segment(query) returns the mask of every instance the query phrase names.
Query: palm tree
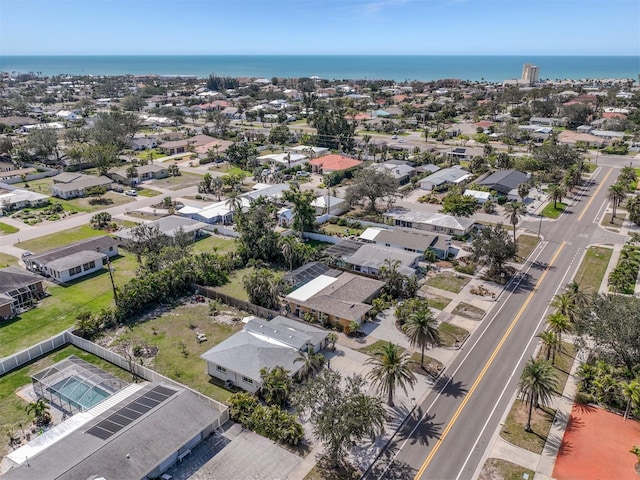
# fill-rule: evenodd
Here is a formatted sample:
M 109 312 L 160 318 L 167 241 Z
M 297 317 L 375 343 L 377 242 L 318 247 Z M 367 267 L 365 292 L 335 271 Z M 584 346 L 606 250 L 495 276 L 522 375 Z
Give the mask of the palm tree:
M 307 352 L 300 351 L 298 357 L 294 359 L 293 363 L 302 363 L 302 365 L 296 374 L 296 378 L 300 381 L 303 382 L 313 377 L 322 370 L 324 362 L 324 356 L 320 353 L 313 352 L 315 351 L 310 346 Z
M 516 237 L 516 228 L 522 216 L 526 213 L 526 209 L 523 203 L 517 202 L 509 202 L 504 206 L 505 210 L 505 217 L 509 218 L 509 222 L 513 225 L 513 236 L 514 244 L 518 245 L 517 244 Z
M 551 353 L 553 353 L 553 358 L 552 363 L 555 364 L 555 357 L 556 351 L 559 345 L 558 337 L 552 330 L 546 330 L 537 335 L 541 340 L 545 347 L 546 360 L 549 360 L 551 356 Z
M 237 192 L 231 192 L 226 202 L 225 201 L 225 206 L 230 210 L 234 212 L 234 215 L 242 215 L 242 199 Z
M 563 292 L 563 293 L 555 295 L 550 304 L 550 306 L 556 309 L 560 313 L 568 317 L 571 322 L 575 322 L 577 311 L 577 305 L 573 301 L 571 296 L 569 292 Z
M 579 308 L 585 306 L 589 302 L 589 298 L 587 294 L 581 287 L 580 283 L 573 281 L 566 285 L 566 291 L 570 298 L 572 303 L 575 308 Z
M 564 197 L 566 193 L 564 187 L 560 185 L 551 185 L 549 188 L 549 193 L 550 197 L 554 202 L 554 209 L 557 209 L 557 202 L 559 201 L 561 202 Z
M 433 346 L 441 344 L 441 340 L 437 326 L 437 322 L 431 310 L 427 307 L 419 310 L 410 315 L 407 322 L 404 326 L 404 330 L 412 346 L 417 346 L 421 348 L 421 359 L 420 366 L 424 370 L 424 355 L 425 347 L 429 344 Z
M 613 224 L 616 217 L 616 212 L 617 208 L 626 198 L 626 190 L 623 184 L 616 182 L 609 187 L 608 191 L 607 198 L 612 204 L 612 214 L 611 223 Z
M 557 334 L 558 336 L 560 347 L 561 349 L 562 339 L 562 334 L 570 332 L 572 328 L 572 325 L 569 319 L 569 317 L 559 312 L 555 312 L 547 317 L 546 323 L 550 330 Z
M 293 261 L 295 254 L 295 245 L 297 242 L 296 238 L 293 236 L 280 237 L 280 249 L 285 261 L 289 266 L 289 271 L 293 270 Z
M 40 398 L 35 401 L 30 403 L 25 407 L 25 411 L 30 414 L 34 414 L 36 425 L 47 425 L 51 420 L 51 416 L 49 412 L 50 407 L 43 398 Z
M 277 366 L 271 369 L 263 368 L 260 371 L 262 383 L 260 390 L 261 396 L 268 405 L 276 405 L 281 407 L 285 405 L 289 398 L 292 387 L 291 378 L 287 369 L 281 366 Z
M 522 201 L 523 206 L 530 191 L 530 186 L 526 183 L 521 183 L 523 184 L 518 185 L 518 195 L 521 199 Z
M 632 406 L 636 407 L 640 406 L 640 381 L 636 379 L 626 383 L 622 383 L 621 388 L 623 396 L 627 398 L 627 403 L 624 416 L 624 419 L 628 419 Z
M 403 353 L 399 346 L 390 342 L 385 342 L 379 349 L 374 352 L 374 356 L 365 363 L 374 366 L 366 377 L 371 379 L 373 384 L 377 389 L 379 393 L 386 394 L 388 398 L 387 402 L 390 407 L 394 406 L 393 398 L 397 385 L 407 394 L 407 386 L 413 387 L 418 380 L 412 370 L 412 362 L 408 353 Z
M 132 186 L 134 185 L 134 181 L 138 176 L 138 172 L 135 166 L 132 165 L 126 169 L 126 176 L 129 181 L 130 185 Z
M 518 387 L 519 393 L 525 397 L 529 404 L 528 419 L 525 428 L 525 432 L 532 432 L 531 425 L 531 419 L 534 404 L 546 406 L 549 403 L 554 392 L 558 386 L 558 380 L 553 366 L 546 360 L 531 358 L 526 364 L 520 379 Z

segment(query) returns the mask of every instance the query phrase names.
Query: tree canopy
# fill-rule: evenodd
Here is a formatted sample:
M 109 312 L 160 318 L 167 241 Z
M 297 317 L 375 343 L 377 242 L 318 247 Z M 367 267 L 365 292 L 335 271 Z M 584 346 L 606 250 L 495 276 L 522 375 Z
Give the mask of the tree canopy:
M 395 199 L 398 195 L 397 191 L 399 186 L 398 182 L 390 173 L 385 170 L 380 170 L 371 166 L 362 170 L 354 176 L 352 183 L 347 187 L 345 198 L 350 205 L 359 204 L 366 201 L 368 209 L 373 212 L 377 212 L 376 203 L 379 199 L 386 199 L 388 204 L 392 204 Z
M 504 263 L 515 256 L 517 249 L 516 245 L 510 237 L 508 232 L 503 228 L 501 222 L 493 227 L 484 227 L 475 237 L 472 243 L 473 257 L 477 260 L 482 261 L 489 266 L 491 276 L 495 276 L 503 271 Z

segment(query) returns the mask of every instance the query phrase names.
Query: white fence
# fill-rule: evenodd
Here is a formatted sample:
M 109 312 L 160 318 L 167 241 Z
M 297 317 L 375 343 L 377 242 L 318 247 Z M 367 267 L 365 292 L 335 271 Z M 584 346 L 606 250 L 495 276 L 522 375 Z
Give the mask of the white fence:
M 189 390 L 203 401 L 220 412 L 215 424 L 217 429 L 229 419 L 229 414 L 227 406 L 167 377 L 134 362 L 130 362 L 124 357 L 92 342 L 75 335 L 68 330 L 51 338 L 20 352 L 0 360 L 0 376 L 58 348 L 62 347 L 70 343 L 79 348 L 103 359 L 127 371 L 133 370 L 133 374 L 150 382 L 159 382 Z M 202 375 L 208 374 L 203 370 Z
M 65 331 L 57 335 L 8 357 L 0 359 L 0 376 L 1 376 L 35 359 L 69 343 L 68 332 Z
M 314 232 L 303 232 L 303 238 L 308 239 L 329 243 L 335 244 L 344 239 L 341 238 Z

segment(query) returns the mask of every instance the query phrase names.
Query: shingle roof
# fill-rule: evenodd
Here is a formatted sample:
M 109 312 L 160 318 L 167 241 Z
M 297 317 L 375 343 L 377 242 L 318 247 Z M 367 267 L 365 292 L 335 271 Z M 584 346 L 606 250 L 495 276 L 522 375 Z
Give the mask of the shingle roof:
M 498 170 L 483 180 L 479 181 L 478 184 L 487 186 L 494 190 L 504 194 L 508 194 L 512 190 L 516 188 L 521 184 L 529 182 L 529 178 L 526 173 L 521 172 L 517 170 L 509 169 L 511 170 Z
M 393 230 L 380 230 L 378 234 L 374 237 L 374 241 L 400 245 L 405 248 L 411 248 L 417 250 L 426 250 L 436 242 L 439 236 L 430 233 L 413 229 L 395 229 Z
M 10 266 L 0 270 L 0 293 L 4 293 L 8 292 L 37 283 L 41 282 L 45 279 L 39 275 L 14 266 Z
M 69 245 L 46 251 L 42 253 L 29 256 L 28 258 L 29 262 L 34 262 L 45 264 L 64 258 L 79 252 L 88 251 L 94 252 L 98 249 L 105 249 L 117 245 L 117 241 L 109 236 L 99 236 L 76 242 Z

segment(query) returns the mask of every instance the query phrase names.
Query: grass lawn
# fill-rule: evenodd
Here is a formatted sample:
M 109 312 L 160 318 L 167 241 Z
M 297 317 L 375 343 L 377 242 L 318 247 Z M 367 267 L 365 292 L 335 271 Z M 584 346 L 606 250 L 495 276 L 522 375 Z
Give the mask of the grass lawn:
M 51 185 L 53 185 L 53 181 L 52 177 L 48 177 L 36 180 L 35 180 L 20 184 L 19 188 L 23 188 L 39 193 L 50 195 L 51 193 Z M 15 183 L 16 187 L 19 185 Z
M 184 172 L 178 176 L 170 176 L 165 178 L 152 180 L 149 185 L 173 190 L 179 190 L 190 186 L 197 185 L 201 181 L 203 176 L 197 174 Z
M 532 414 L 531 427 L 533 431 L 529 433 L 524 430 L 528 416 L 528 403 L 521 400 L 516 400 L 513 405 L 503 426 L 500 434 L 502 438 L 515 445 L 526 449 L 537 454 L 541 454 L 543 450 L 549 432 L 555 415 L 555 410 L 548 407 L 538 409 L 534 407 Z
M 152 361 L 151 368 L 166 376 L 191 387 L 210 397 L 225 403 L 232 392 L 212 383 L 206 371 L 206 362 L 200 358 L 201 354 L 223 341 L 242 328 L 242 322 L 218 321 L 209 315 L 209 302 L 203 303 L 183 303 L 155 318 L 137 324 L 122 333 L 119 337 L 129 339 L 132 345 L 141 344 L 158 347 L 158 353 Z M 222 304 L 219 312 L 227 318 L 242 316 L 238 311 Z M 199 343 L 196 337 L 196 332 L 206 334 L 208 341 Z
M 454 345 L 456 341 L 461 342 L 469 335 L 469 332 L 463 328 L 453 325 L 447 322 L 441 322 L 438 327 L 439 332 L 442 344 L 444 346 L 450 347 Z
M 516 263 L 523 263 L 529 256 L 539 242 L 539 238 L 537 236 L 522 234 L 517 239 L 517 244 Z
M 415 373 L 424 375 L 427 374 L 436 377 L 445 366 L 439 361 L 431 357 L 426 354 L 427 350 L 425 348 L 424 365 L 424 370 L 420 365 L 422 356 L 420 352 L 416 352 L 411 355 L 411 359 L 414 363 L 412 371 Z
M 132 202 L 132 198 L 112 191 L 108 191 L 102 196 L 103 202 L 97 204 L 91 205 L 90 201 L 95 199 L 88 197 L 78 198 L 67 200 L 56 199 L 55 203 L 63 203 L 66 209 L 74 209 L 85 212 L 93 212 L 104 209 L 126 204 Z
M 148 197 L 154 197 L 162 194 L 161 192 L 151 189 L 143 188 L 136 189 L 139 196 Z
M 157 148 L 149 149 L 137 152 L 135 155 L 136 158 L 143 160 L 148 160 L 152 161 L 156 159 L 161 158 L 167 155 L 163 153 Z
M 131 375 L 118 367 L 73 346 L 66 346 L 18 369 L 0 377 L 0 416 L 0 459 L 9 452 L 7 432 L 12 431 L 20 432 L 20 423 L 25 430 L 27 430 L 33 418 L 24 411 L 28 403 L 15 394 L 18 390 L 31 383 L 31 375 L 71 355 L 75 355 L 128 382 L 131 382 Z
M 549 202 L 542 211 L 542 217 L 548 218 L 557 219 L 565 209 L 567 206 L 566 204 L 561 202 L 557 202 L 557 206 L 554 208 L 554 202 Z
M 249 301 L 248 296 L 242 284 L 242 278 L 247 274 L 253 271 L 254 267 L 247 267 L 242 269 L 236 270 L 230 273 L 228 283 L 222 286 L 215 287 L 215 290 L 232 297 L 240 299 L 245 301 Z
M 626 211 L 618 209 L 616 213 L 616 217 L 614 218 L 612 217 L 612 213 L 606 213 L 603 217 L 600 224 L 604 227 L 623 227 L 623 222 L 626 216 Z
M 481 472 L 477 480 L 493 480 L 497 479 L 504 480 L 523 480 L 526 473 L 529 479 L 533 480 L 534 476 L 534 472 L 516 464 L 501 459 L 489 458 L 485 463 Z
M 50 295 L 42 300 L 37 307 L 25 312 L 19 316 L 0 325 L 0 357 L 4 357 L 50 337 L 72 326 L 75 322 L 78 314 L 85 311 L 94 312 L 113 304 L 113 296 L 111 283 L 107 269 L 77 280 L 68 286 L 62 286 L 47 283 L 47 291 Z M 117 285 L 122 285 L 135 275 L 137 264 L 134 255 L 126 254 L 111 261 L 114 269 L 114 280 Z
M 16 227 L 0 222 L 0 235 L 17 233 L 20 230 Z
M 444 310 L 451 301 L 451 299 L 446 297 L 431 293 L 427 297 L 429 307 L 439 310 Z
M 331 224 L 327 223 L 321 227 L 321 233 L 328 235 L 341 236 L 356 235 L 358 236 L 363 233 L 365 229 L 361 228 L 357 229 L 357 228 L 342 226 L 335 224 Z
M 470 278 L 457 274 L 454 274 L 450 272 L 445 272 L 429 279 L 425 284 L 431 287 L 455 293 L 459 293 L 470 280 Z
M 597 293 L 604 277 L 607 267 L 613 252 L 612 248 L 600 247 L 589 247 L 574 278 L 575 281 L 588 291 Z
M 378 340 L 372 344 L 361 348 L 357 349 L 358 351 L 367 355 L 373 356 L 375 352 L 381 348 L 384 345 L 388 343 L 388 341 L 382 340 Z M 404 353 L 406 349 L 402 346 L 398 346 L 400 354 Z
M 591 163 L 590 161 L 585 164 L 583 164 L 584 170 L 585 168 L 586 173 L 592 173 L 596 170 L 597 166 L 595 163 Z
M 211 235 L 201 239 L 194 243 L 192 247 L 194 253 L 209 251 L 216 249 L 218 253 L 228 253 L 236 250 L 236 243 L 234 238 Z
M 524 430 L 528 415 L 528 403 L 521 400 L 516 400 L 509 413 L 501 432 L 503 438 L 513 444 L 527 449 L 538 454 L 542 453 L 550 429 L 555 415 L 555 410 L 547 407 L 538 409 L 534 407 L 531 424 L 533 432 L 529 433 Z M 561 395 L 563 391 L 572 365 L 575 358 L 575 347 L 571 344 L 562 341 L 562 350 L 556 354 L 555 365 L 554 365 L 558 380 L 558 390 L 555 395 Z M 541 348 L 537 357 L 544 358 L 546 353 Z
M 460 302 L 455 308 L 452 313 L 469 318 L 475 320 L 480 320 L 485 315 L 485 311 L 480 308 L 474 306 L 464 302 Z
M 0 253 L 0 268 L 4 268 L 11 265 L 18 265 L 19 258 L 4 253 Z
M 337 467 L 334 468 L 326 457 L 321 457 L 320 459 L 308 474 L 304 478 L 303 480 L 357 480 L 361 478 L 363 472 L 351 465 L 343 462 Z
M 63 246 L 75 242 L 97 236 L 101 236 L 106 235 L 104 231 L 94 229 L 88 225 L 84 225 L 70 229 L 65 230 L 52 234 L 17 243 L 16 246 L 23 249 L 31 251 L 35 253 L 40 253 L 47 250 Z

